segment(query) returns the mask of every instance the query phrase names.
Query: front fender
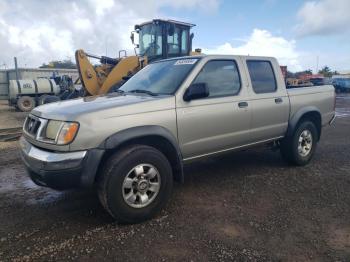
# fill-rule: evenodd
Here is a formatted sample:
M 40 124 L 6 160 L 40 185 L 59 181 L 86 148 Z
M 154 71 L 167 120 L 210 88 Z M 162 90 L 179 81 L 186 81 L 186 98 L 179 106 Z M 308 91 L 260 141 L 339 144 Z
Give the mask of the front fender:
M 152 135 L 158 135 L 163 137 L 167 139 L 175 148 L 179 150 L 178 146 L 177 141 L 170 131 L 160 126 L 150 125 L 148 126 L 141 126 L 129 128 L 118 132 L 108 137 L 101 145 L 104 149 L 112 149 L 117 147 L 123 143 L 127 141 L 132 139 L 139 138 Z
M 118 132 L 108 137 L 99 147 L 99 148 L 107 150 L 118 148 L 120 146 L 129 141 L 137 139 L 146 138 L 152 136 L 160 137 L 167 140 L 170 144 L 172 148 L 173 152 L 173 165 L 174 173 L 176 180 L 183 182 L 184 178 L 182 156 L 177 140 L 171 132 L 165 128 L 160 126 L 150 125 L 148 126 L 141 126 L 129 128 Z

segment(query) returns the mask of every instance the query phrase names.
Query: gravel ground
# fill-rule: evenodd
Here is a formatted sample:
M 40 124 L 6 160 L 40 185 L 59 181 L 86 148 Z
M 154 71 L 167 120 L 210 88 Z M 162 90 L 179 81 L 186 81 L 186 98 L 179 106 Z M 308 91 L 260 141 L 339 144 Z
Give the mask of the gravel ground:
M 262 148 L 232 153 L 194 163 L 185 167 L 186 181 L 184 185 L 176 184 L 171 200 L 165 209 L 154 219 L 144 223 L 135 225 L 117 225 L 100 205 L 94 191 L 81 190 L 77 191 L 59 192 L 35 186 L 27 177 L 20 161 L 16 142 L 0 143 L 0 261 L 30 261 L 35 260 L 48 261 L 52 260 L 59 261 L 75 260 L 84 261 L 116 260 L 125 261 L 228 261 L 350 261 L 350 96 L 340 96 L 337 100 L 337 119 L 334 126 L 324 129 L 316 154 L 312 162 L 307 167 L 290 167 L 283 161 L 278 153 Z M 5 111 L 3 104 L 0 110 L 1 126 L 4 118 L 17 124 L 24 114 Z

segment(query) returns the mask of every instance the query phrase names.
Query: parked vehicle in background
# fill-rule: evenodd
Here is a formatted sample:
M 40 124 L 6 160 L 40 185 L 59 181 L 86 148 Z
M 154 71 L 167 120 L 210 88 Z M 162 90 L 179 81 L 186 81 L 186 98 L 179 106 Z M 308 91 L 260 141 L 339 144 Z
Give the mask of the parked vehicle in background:
M 312 84 L 309 80 L 303 80 L 296 78 L 287 78 L 286 81 L 286 88 L 295 88 L 302 87 L 313 86 L 313 82 Z
M 152 217 L 163 208 L 170 196 L 174 180 L 184 182 L 183 164 L 204 157 L 263 144 L 273 144 L 280 147 L 283 158 L 289 163 L 300 166 L 305 165 L 311 160 L 321 135 L 322 127 L 331 123 L 335 116 L 335 94 L 333 86 L 329 85 L 287 89 L 276 59 L 267 57 L 209 55 L 204 56 L 167 59 L 150 64 L 137 73 L 116 92 L 101 96 L 94 96 L 44 105 L 34 109 L 25 121 L 23 136 L 20 141 L 22 158 L 33 181 L 39 185 L 60 189 L 97 186 L 101 202 L 106 209 L 117 221 L 131 223 L 143 221 Z
M 60 75 L 62 76 L 58 76 L 52 77 L 52 78 L 58 86 L 59 84 L 60 92 L 57 94 L 48 94 L 44 96 L 43 95 L 39 101 L 38 100 L 38 105 L 41 105 L 58 101 L 72 99 L 84 96 L 85 94 L 85 90 L 83 89 L 79 78 L 78 77 L 74 83 L 73 82 L 72 77 L 71 77 L 67 75 Z
M 82 96 L 82 89 L 76 88 L 77 84 L 73 82 L 71 77 L 67 75 L 62 75 L 49 78 L 44 77 L 40 77 L 36 79 L 16 80 L 9 80 L 9 90 L 8 97 L 9 105 L 15 107 L 19 110 L 25 112 L 31 111 L 35 107 L 47 103 L 56 102 L 60 100 L 72 99 L 77 97 Z
M 350 92 L 350 78 L 345 78 L 337 77 L 332 79 L 332 83 L 334 86 L 337 93 L 344 92 Z
M 320 78 L 316 77 L 314 78 L 310 78 L 309 81 L 314 85 L 323 85 L 325 84 L 324 79 L 325 78 Z
M 31 111 L 34 107 L 38 105 L 40 100 L 47 95 L 56 95 L 60 93 L 60 89 L 59 85 L 57 85 L 53 79 L 40 78 L 35 80 L 34 79 L 20 80 L 9 80 L 9 87 L 8 100 L 10 106 L 15 106 L 18 110 L 22 111 L 27 112 Z

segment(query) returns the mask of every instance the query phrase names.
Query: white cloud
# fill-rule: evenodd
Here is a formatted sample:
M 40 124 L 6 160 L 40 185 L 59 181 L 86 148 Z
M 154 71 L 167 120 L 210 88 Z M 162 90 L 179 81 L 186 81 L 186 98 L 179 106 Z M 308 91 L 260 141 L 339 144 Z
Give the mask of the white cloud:
M 114 1 L 112 0 L 105 0 L 101 1 L 97 0 L 93 0 L 92 2 L 96 7 L 96 13 L 98 16 L 102 16 L 107 10 L 112 8 L 114 5 Z
M 295 40 L 287 40 L 282 37 L 272 35 L 269 31 L 265 30 L 258 29 L 254 29 L 252 33 L 241 45 L 235 46 L 227 42 L 223 44 L 213 48 L 203 48 L 203 52 L 207 54 L 225 54 L 246 55 L 267 56 L 271 56 L 276 57 L 281 65 L 287 65 L 289 69 L 293 71 L 297 71 L 302 69 L 299 59 L 300 59 L 300 55 L 296 48 L 296 44 Z
M 92 28 L 92 24 L 88 18 L 77 18 L 73 23 L 74 27 L 78 30 L 90 30 L 88 29 Z
M 198 9 L 203 10 L 206 12 L 214 12 L 218 9 L 219 5 L 219 1 L 217 0 L 208 0 L 204 1 L 200 0 L 164 0 L 159 2 L 162 3 L 171 7 L 175 8 Z
M 54 0 L 41 1 L 35 0 L 22 1 L 16 0 L 0 0 L 0 64 L 6 63 L 9 68 L 13 65 L 13 57 L 17 55 L 20 66 L 38 66 L 45 62 L 52 60 L 66 59 L 68 57 L 74 59 L 74 50 L 82 48 L 91 53 L 105 55 L 107 50 L 109 56 L 117 56 L 120 49 L 126 49 L 133 53 L 133 48 L 129 37 L 134 25 L 161 16 L 160 11 L 163 6 L 178 9 L 183 8 L 201 12 L 214 11 L 218 8 L 219 0 L 196 0 L 190 1 L 186 0 L 166 0 L 162 1 L 154 0 L 65 0 L 58 1 Z
M 310 1 L 305 3 L 298 12 L 297 15 L 299 22 L 296 27 L 296 31 L 299 36 L 318 35 L 327 35 L 339 33 L 349 32 L 350 28 L 350 0 L 322 0 L 320 1 Z

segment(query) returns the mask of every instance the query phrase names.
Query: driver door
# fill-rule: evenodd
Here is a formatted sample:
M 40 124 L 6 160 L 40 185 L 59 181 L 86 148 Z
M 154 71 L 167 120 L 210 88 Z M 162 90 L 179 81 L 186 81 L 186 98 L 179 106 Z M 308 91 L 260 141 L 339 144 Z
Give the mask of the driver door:
M 251 113 L 249 107 L 246 107 L 243 100 L 247 99 L 248 94 L 244 88 L 245 81 L 240 76 L 241 65 L 239 60 L 231 59 L 225 59 L 221 60 L 210 60 L 205 62 L 198 74 L 195 77 L 192 83 L 205 83 L 209 90 L 209 97 L 193 100 L 187 102 L 183 100 L 183 93 L 177 96 L 177 110 L 178 137 L 180 146 L 184 159 L 187 160 L 201 156 L 227 150 L 238 146 L 247 143 L 249 138 Z

